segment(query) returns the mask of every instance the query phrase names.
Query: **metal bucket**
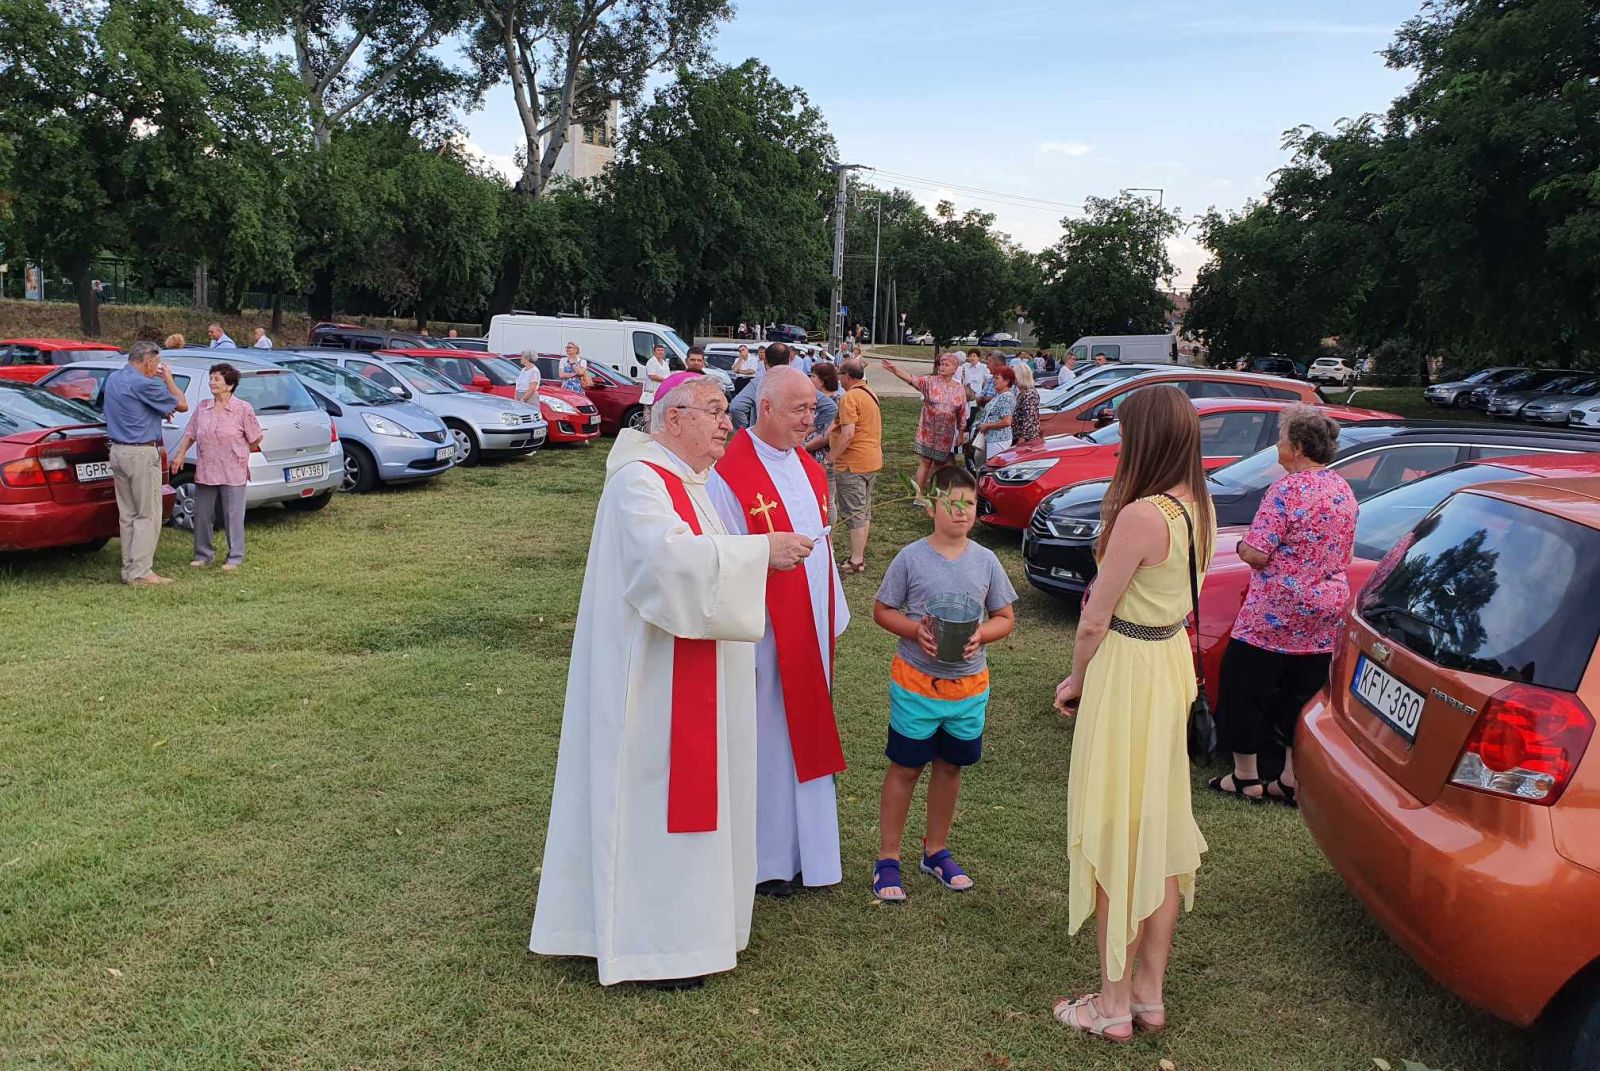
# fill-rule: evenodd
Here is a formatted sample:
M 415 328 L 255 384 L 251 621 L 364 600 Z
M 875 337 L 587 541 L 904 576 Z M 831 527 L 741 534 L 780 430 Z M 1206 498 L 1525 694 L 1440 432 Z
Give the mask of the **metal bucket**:
M 924 612 L 932 619 L 938 661 L 957 665 L 965 660 L 964 651 L 978 629 L 983 610 L 976 600 L 966 594 L 942 594 L 929 598 Z

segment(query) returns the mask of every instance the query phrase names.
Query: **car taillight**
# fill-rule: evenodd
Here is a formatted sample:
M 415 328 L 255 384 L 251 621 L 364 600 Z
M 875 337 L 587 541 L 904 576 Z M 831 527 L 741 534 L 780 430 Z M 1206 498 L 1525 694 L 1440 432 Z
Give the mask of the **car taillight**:
M 1469 736 L 1450 780 L 1452 784 L 1549 806 L 1559 798 L 1584 753 L 1595 728 L 1594 718 L 1574 695 L 1514 683 L 1487 701 Z
M 330 442 L 338 442 L 339 438 L 336 426 L 330 423 L 331 437 Z
M 46 456 L 39 458 L 26 458 L 10 462 L 0 467 L 0 481 L 11 487 L 43 487 L 49 484 L 69 483 L 74 476 L 65 458 L 57 456 Z

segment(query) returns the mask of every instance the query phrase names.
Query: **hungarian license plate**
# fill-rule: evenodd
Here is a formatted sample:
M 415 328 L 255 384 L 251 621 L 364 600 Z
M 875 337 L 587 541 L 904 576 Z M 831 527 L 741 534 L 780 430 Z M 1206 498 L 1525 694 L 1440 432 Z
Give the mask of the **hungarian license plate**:
M 327 475 L 328 467 L 326 463 L 320 463 L 309 465 L 291 467 L 284 470 L 286 483 L 293 483 L 308 480 L 321 479 Z
M 436 460 L 447 460 L 453 458 L 456 453 L 456 447 L 452 446 L 440 447 L 436 452 Z
M 600 417 L 596 415 L 588 418 L 588 424 L 591 426 L 598 426 L 601 422 Z
M 111 479 L 113 475 L 109 461 L 101 462 L 80 463 L 75 466 L 77 481 L 83 483 Z
M 1409 744 L 1414 744 L 1423 704 L 1423 696 L 1375 664 L 1365 655 L 1360 655 L 1357 660 L 1351 684 L 1352 694 L 1374 712 Z

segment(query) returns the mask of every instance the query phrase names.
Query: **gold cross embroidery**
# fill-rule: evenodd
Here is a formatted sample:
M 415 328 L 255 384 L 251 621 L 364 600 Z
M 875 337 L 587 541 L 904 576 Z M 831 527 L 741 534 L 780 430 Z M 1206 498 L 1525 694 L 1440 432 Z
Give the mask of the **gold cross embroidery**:
M 749 510 L 749 514 L 753 517 L 759 517 L 765 520 L 769 533 L 775 532 L 775 527 L 770 515 L 772 511 L 778 508 L 778 503 L 765 500 L 764 495 L 758 493 L 756 501 L 757 505 Z

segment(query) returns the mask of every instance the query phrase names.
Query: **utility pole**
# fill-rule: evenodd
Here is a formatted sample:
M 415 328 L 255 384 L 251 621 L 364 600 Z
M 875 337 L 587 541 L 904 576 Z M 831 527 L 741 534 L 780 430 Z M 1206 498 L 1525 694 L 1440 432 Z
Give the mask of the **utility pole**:
M 873 345 L 878 345 L 878 300 L 879 278 L 879 258 L 881 247 L 881 196 L 876 202 L 877 214 L 874 259 L 874 274 L 871 341 Z
M 835 163 L 828 166 L 838 174 L 835 211 L 834 246 L 832 273 L 833 277 L 829 332 L 829 352 L 837 352 L 842 338 L 842 324 L 840 310 L 842 302 L 842 285 L 847 179 L 847 172 L 859 169 L 863 165 L 851 165 Z

